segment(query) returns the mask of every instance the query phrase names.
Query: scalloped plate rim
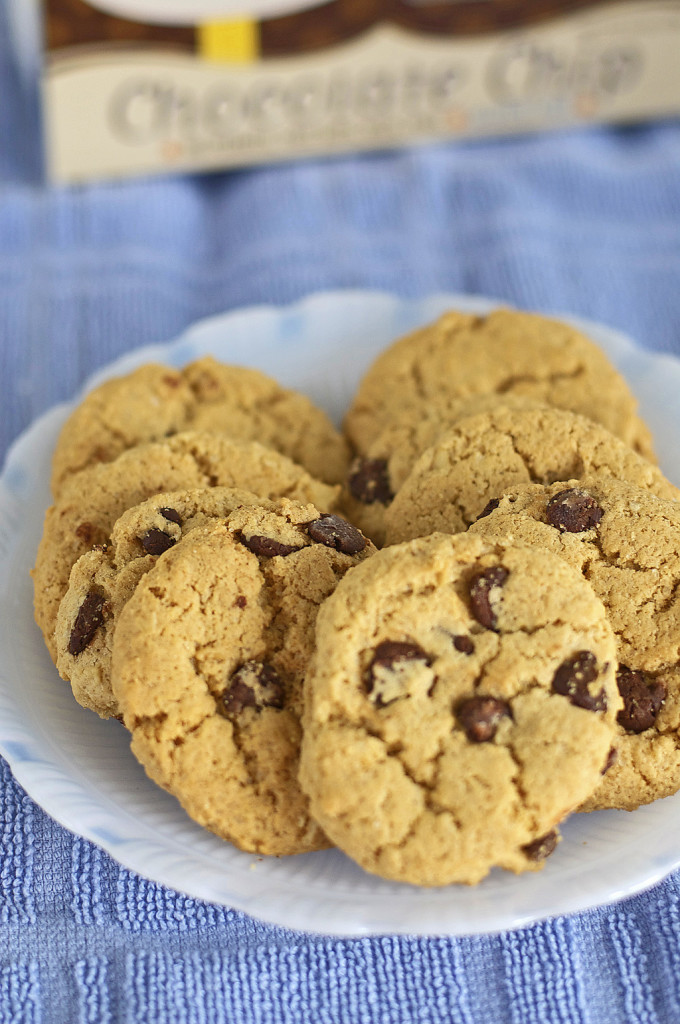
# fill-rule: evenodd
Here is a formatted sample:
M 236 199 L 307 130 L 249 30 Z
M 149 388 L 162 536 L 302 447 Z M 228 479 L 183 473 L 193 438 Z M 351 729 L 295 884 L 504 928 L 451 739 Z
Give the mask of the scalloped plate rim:
M 322 901 L 328 917 L 319 922 L 320 897 L 312 892 L 306 901 L 296 892 L 297 905 L 290 908 L 290 899 L 278 892 L 276 879 L 268 879 L 266 887 L 250 886 L 248 892 L 223 886 L 215 892 L 214 871 L 188 885 L 182 884 L 181 871 L 166 864 L 160 874 L 143 863 L 142 851 L 155 850 L 153 840 L 128 833 L 127 823 L 118 836 L 110 830 L 111 817 L 84 820 L 72 794 L 66 806 L 56 806 L 70 787 L 92 810 L 90 794 L 55 758 L 48 758 L 35 746 L 37 739 L 30 722 L 24 721 L 5 672 L 4 658 L 0 658 L 0 748 L 19 783 L 40 806 L 68 829 L 102 847 L 124 867 L 193 897 L 236 908 L 272 924 L 321 934 L 347 937 L 389 933 L 433 935 L 473 935 L 522 928 L 546 917 L 580 911 L 632 895 L 653 885 L 680 863 L 680 847 L 647 864 L 645 869 L 617 886 L 603 885 L 585 899 L 575 892 L 563 895 L 556 909 L 519 906 L 493 922 L 483 913 L 479 920 L 438 920 L 432 904 L 440 893 L 465 891 L 455 887 L 439 890 L 418 890 L 407 885 L 396 889 L 420 898 L 426 912 L 415 926 L 412 913 L 405 922 L 383 905 L 398 902 L 390 888 L 381 893 L 374 912 L 337 912 L 338 898 Z M 45 447 L 45 434 L 63 418 L 84 393 L 104 379 L 150 360 L 167 357 L 182 346 L 201 344 L 215 331 L 219 332 L 235 318 L 267 317 L 275 323 L 285 314 L 296 313 L 304 316 L 330 305 L 352 303 L 390 307 L 414 318 L 434 308 L 458 305 L 478 312 L 509 303 L 480 296 L 463 296 L 440 292 L 414 299 L 401 298 L 386 291 L 351 289 L 315 293 L 289 305 L 260 304 L 201 319 L 173 340 L 144 346 L 123 355 L 89 377 L 74 402 L 59 404 L 43 414 L 10 446 L 0 478 L 0 511 L 9 502 L 22 503 L 6 482 L 14 470 L 21 470 L 24 458 L 34 444 Z M 671 355 L 648 353 L 616 330 L 580 317 L 546 313 L 569 321 L 582 330 L 596 334 L 614 362 L 629 358 L 653 368 L 661 366 L 680 384 L 680 362 Z M 198 870 L 204 861 L 212 864 L 211 856 L 194 854 Z M 7 604 L 7 584 L 0 586 L 0 606 Z M 680 815 L 680 795 L 668 799 Z M 0 549 L 0 566 L 6 561 L 8 551 Z M 181 852 L 174 851 L 170 860 L 182 862 Z M 24 745 L 29 758 L 17 752 L 17 745 Z M 163 841 L 156 841 L 156 846 L 163 850 Z

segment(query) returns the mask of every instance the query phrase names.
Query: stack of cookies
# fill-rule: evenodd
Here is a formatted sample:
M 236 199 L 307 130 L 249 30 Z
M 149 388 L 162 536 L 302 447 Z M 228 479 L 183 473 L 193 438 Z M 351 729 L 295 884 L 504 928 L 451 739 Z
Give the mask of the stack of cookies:
M 152 778 L 175 795 L 198 822 L 246 850 L 285 855 L 325 847 L 329 842 L 312 818 L 297 780 L 304 676 L 313 648 L 316 611 L 346 571 L 376 550 L 358 530 L 337 514 L 348 457 L 348 445 L 323 412 L 306 399 L 254 370 L 224 366 L 208 356 L 178 372 L 163 366 L 147 366 L 92 391 L 70 416 L 58 440 L 53 462 L 54 505 L 48 509 L 34 571 L 35 616 L 61 675 L 70 681 L 77 701 L 104 717 L 119 717 L 130 730 L 133 749 Z
M 180 371 L 152 364 L 91 391 L 62 429 L 53 460 L 53 494 L 33 574 L 36 619 L 60 673 L 84 707 L 125 722 L 135 753 L 152 779 L 172 793 L 195 820 L 246 851 L 282 855 L 336 845 L 371 873 L 420 885 L 475 884 L 495 865 L 517 872 L 540 867 L 559 841 L 558 826 L 571 811 L 635 807 L 680 789 L 680 494 L 655 465 L 649 431 L 625 382 L 595 345 L 570 326 L 530 314 L 500 309 L 484 318 L 455 312 L 393 344 L 366 372 L 339 432 L 312 402 L 258 372 L 201 359 Z

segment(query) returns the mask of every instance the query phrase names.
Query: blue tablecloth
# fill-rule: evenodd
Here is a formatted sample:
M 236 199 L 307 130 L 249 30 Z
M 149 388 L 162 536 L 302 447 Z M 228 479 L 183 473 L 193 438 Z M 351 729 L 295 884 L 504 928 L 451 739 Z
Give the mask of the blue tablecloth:
M 676 122 L 427 147 L 230 173 L 61 189 L 39 183 L 39 133 L 34 94 L 22 86 L 9 54 L 0 10 L 0 455 L 37 414 L 73 394 L 89 373 L 131 347 L 172 338 L 198 317 L 255 302 L 287 302 L 321 288 L 378 287 L 409 296 L 444 290 L 489 294 L 530 309 L 570 311 L 617 326 L 650 348 L 680 353 L 680 125 Z M 34 1024 L 130 1022 L 376 1024 L 424 1022 L 554 1024 L 680 1022 L 680 873 L 624 903 L 546 922 L 513 934 L 449 940 L 411 937 L 331 940 L 262 925 L 234 911 L 199 903 L 138 878 L 96 848 L 59 827 L 23 793 L 4 764 L 0 776 L 0 1023 Z

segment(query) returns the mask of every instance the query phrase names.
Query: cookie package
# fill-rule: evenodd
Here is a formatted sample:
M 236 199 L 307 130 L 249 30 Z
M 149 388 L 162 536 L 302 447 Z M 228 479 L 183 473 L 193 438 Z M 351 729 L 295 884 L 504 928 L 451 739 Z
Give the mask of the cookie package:
M 60 182 L 247 165 L 291 158 L 388 147 L 438 138 L 478 137 L 667 115 L 678 111 L 680 19 L 667 5 L 638 0 L 613 5 L 605 0 L 458 0 L 454 3 L 396 0 L 171 0 L 9 0 L 9 27 L 18 65 L 27 77 L 42 78 L 47 166 L 51 179 Z M 42 7 L 44 29 L 41 33 L 36 11 Z

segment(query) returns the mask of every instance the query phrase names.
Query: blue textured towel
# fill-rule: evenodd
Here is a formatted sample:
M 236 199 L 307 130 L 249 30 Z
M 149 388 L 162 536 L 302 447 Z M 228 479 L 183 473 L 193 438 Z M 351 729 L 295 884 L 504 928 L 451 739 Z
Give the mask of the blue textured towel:
M 217 175 L 67 189 L 45 188 L 36 183 L 39 152 L 34 96 L 24 92 L 5 46 L 6 33 L 0 8 L 0 451 L 39 413 L 73 394 L 89 373 L 134 345 L 173 338 L 198 317 L 255 302 L 286 302 L 323 287 L 379 287 L 409 296 L 447 289 L 493 295 L 535 310 L 562 310 L 602 320 L 631 334 L 647 347 L 680 353 L 680 126 L 675 123 L 433 147 Z M 194 1024 L 345 1024 L 414 1024 L 424 1022 L 544 1024 L 676 1024 L 680 1019 L 680 874 L 624 903 L 503 935 L 453 940 L 408 937 L 334 941 L 265 926 L 233 911 L 190 900 L 124 871 L 103 852 L 58 827 L 22 793 L 3 764 L 0 777 L 0 1024 L 106 1024 L 117 1021 Z

